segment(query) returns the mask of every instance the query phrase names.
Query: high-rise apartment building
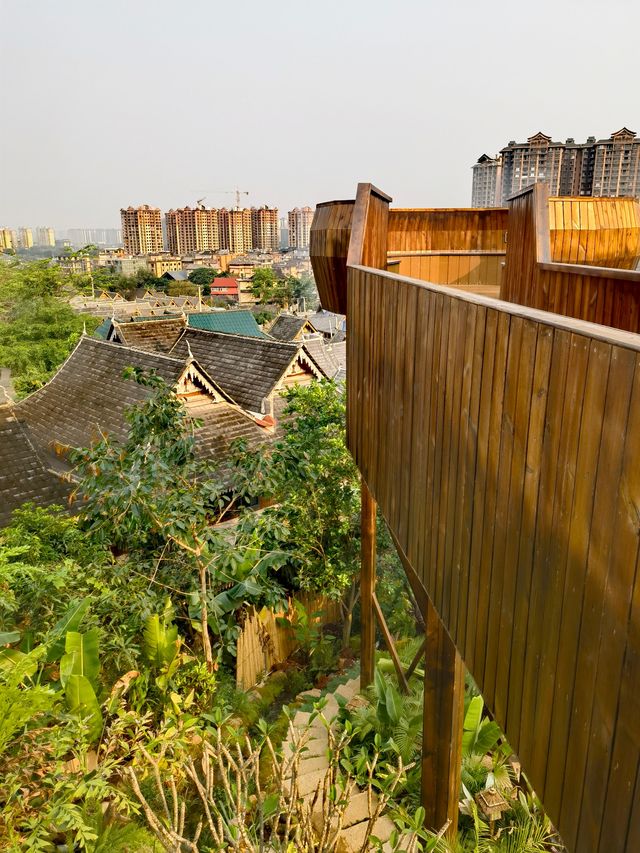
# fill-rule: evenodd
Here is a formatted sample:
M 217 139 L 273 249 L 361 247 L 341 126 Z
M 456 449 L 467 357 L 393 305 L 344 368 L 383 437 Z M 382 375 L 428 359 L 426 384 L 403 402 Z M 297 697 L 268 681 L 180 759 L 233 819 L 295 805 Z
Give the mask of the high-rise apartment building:
M 15 248 L 14 244 L 13 233 L 11 229 L 5 228 L 0 228 L 0 252 L 8 249 L 11 250 Z
M 53 228 L 40 226 L 41 227 L 36 228 L 36 245 L 40 247 L 55 247 L 55 234 Z
M 219 251 L 220 246 L 220 230 L 219 213 L 218 209 L 194 208 L 187 207 L 179 209 L 172 209 L 165 214 L 165 219 L 168 250 L 173 256 L 206 251 L 211 252 Z
M 34 244 L 32 229 L 27 227 L 21 227 L 17 229 L 16 248 L 23 249 L 31 249 Z
M 603 196 L 635 196 L 640 195 L 640 142 L 635 133 L 626 128 L 622 129 L 612 134 L 608 140 L 600 140 L 595 143 L 595 153 L 593 165 L 593 188 L 592 195 Z
M 152 254 L 163 251 L 163 242 L 161 214 L 159 208 L 144 205 L 139 207 L 129 207 L 121 210 L 122 235 L 125 252 L 130 255 Z
M 253 249 L 252 232 L 252 218 L 250 209 L 232 208 L 234 209 L 221 209 L 220 214 L 220 232 L 221 248 L 225 248 L 234 253 L 242 253 Z
M 278 209 L 264 206 L 259 208 L 251 208 L 252 238 L 253 248 L 262 251 L 277 251 L 279 248 L 279 224 Z
M 540 132 L 528 139 L 526 143 L 509 142 L 507 146 L 501 150 L 502 160 L 502 199 L 506 199 L 535 182 L 547 182 L 551 195 L 558 195 L 560 190 L 560 177 L 564 146 L 560 143 L 554 143 L 550 137 Z
M 573 138 L 568 138 L 565 143 L 555 142 L 544 133 L 537 133 L 524 143 L 511 142 L 501 150 L 499 157 L 493 159 L 484 154 L 473 167 L 472 202 L 474 206 L 498 206 L 506 202 L 510 196 L 536 182 L 547 182 L 551 195 L 598 196 L 640 196 L 640 140 L 633 131 L 623 128 L 606 139 L 597 140 L 592 135 L 583 143 L 576 143 Z M 491 195 L 492 175 L 500 170 L 500 179 L 495 181 L 495 194 Z
M 310 230 L 314 212 L 312 208 L 307 206 L 302 208 L 295 208 L 288 213 L 289 236 L 289 246 L 293 248 L 308 248 L 310 243 Z
M 500 206 L 501 200 L 501 184 L 502 162 L 499 156 L 493 157 L 483 154 L 473 166 L 472 201 L 472 207 L 489 207 Z

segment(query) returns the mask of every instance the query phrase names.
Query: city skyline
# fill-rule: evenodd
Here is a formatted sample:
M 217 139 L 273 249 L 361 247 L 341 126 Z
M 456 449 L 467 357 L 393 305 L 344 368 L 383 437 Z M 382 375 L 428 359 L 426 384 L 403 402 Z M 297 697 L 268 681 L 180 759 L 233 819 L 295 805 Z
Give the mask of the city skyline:
M 207 195 L 207 204 L 221 207 L 233 197 L 215 194 L 238 187 L 251 193 L 242 202 L 288 210 L 330 198 L 349 198 L 358 179 L 394 187 L 395 206 L 451 206 L 469 204 L 469 167 L 482 151 L 495 152 L 510 138 L 524 139 L 541 126 L 555 138 L 601 136 L 626 124 L 640 132 L 640 116 L 630 97 L 635 76 L 634 51 L 621 50 L 618 39 L 601 40 L 594 26 L 596 2 L 558 4 L 542 0 L 535 14 L 553 21 L 553 44 L 562 43 L 563 67 L 580 71 L 580 86 L 558 83 L 556 63 L 522 60 L 505 65 L 508 45 L 517 44 L 519 57 L 544 56 L 545 42 L 538 27 L 524 23 L 504 0 L 482 15 L 470 0 L 436 6 L 416 0 L 353 0 L 348 4 L 327 0 L 320 15 L 314 6 L 286 0 L 276 6 L 243 0 L 233 4 L 214 4 L 196 0 L 178 7 L 164 0 L 99 4 L 4 1 L 1 78 L 21 81 L 4 92 L 3 111 L 8 130 L 0 137 L 0 164 L 3 168 L 0 223 L 46 222 L 59 229 L 75 227 L 117 227 L 120 206 L 148 203 L 165 210 L 186 206 Z M 638 30 L 640 8 L 624 0 L 613 0 L 606 14 L 624 19 L 627 32 Z M 143 86 L 136 67 L 141 55 L 163 85 Z M 598 62 L 584 61 L 591 44 L 597 50 Z

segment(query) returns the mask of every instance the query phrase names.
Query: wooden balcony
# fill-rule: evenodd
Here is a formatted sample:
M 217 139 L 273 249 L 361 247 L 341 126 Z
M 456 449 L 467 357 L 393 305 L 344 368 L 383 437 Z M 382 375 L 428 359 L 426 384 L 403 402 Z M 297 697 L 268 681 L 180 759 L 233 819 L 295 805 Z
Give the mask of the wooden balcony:
M 640 538 L 640 332 L 639 208 L 628 200 L 581 200 L 580 219 L 564 219 L 566 200 L 549 200 L 540 184 L 513 198 L 507 211 L 392 211 L 387 196 L 368 184 L 360 184 L 355 202 L 320 205 L 312 230 L 312 261 L 324 307 L 347 314 L 348 394 L 348 444 L 362 474 L 368 525 L 377 503 L 392 532 L 425 619 L 427 667 L 423 776 L 424 800 L 432 827 L 454 816 L 459 787 L 456 775 L 462 660 L 471 673 L 570 851 L 640 851 L 640 580 L 637 572 Z M 478 280 L 456 289 L 451 272 L 427 259 L 457 252 L 470 271 L 478 252 L 497 252 L 506 245 L 500 300 L 481 291 L 496 284 Z M 371 535 L 364 537 L 363 608 L 376 597 L 364 589 L 373 576 Z M 367 642 L 373 635 L 364 610 L 363 676 L 370 664 Z M 388 261 L 408 261 L 414 278 L 387 271 Z

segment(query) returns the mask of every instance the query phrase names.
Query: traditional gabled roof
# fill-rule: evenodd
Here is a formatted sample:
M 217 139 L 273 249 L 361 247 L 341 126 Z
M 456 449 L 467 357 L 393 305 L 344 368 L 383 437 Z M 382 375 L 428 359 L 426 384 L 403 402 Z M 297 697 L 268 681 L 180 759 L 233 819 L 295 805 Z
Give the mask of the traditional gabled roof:
M 203 398 L 197 403 L 188 405 L 189 414 L 201 422 L 195 433 L 198 452 L 201 456 L 216 462 L 221 462 L 223 467 L 231 450 L 232 443 L 239 439 L 244 440 L 251 449 L 273 440 L 274 430 L 261 427 L 248 415 L 237 406 L 223 402 L 212 404 Z
M 299 345 L 271 340 L 212 332 L 187 327 L 171 352 L 176 358 L 186 358 L 190 350 L 195 358 L 213 380 L 230 395 L 235 402 L 252 412 L 266 412 L 266 401 L 298 355 Z
M 123 373 L 126 367 L 137 367 L 147 372 L 153 371 L 174 387 L 185 368 L 185 361 L 83 336 L 76 348 L 54 376 L 46 385 L 15 405 L 15 411 L 20 420 L 27 424 L 36 443 L 45 452 L 55 445 L 77 447 L 88 446 L 104 431 L 122 440 L 128 431 L 123 412 L 127 407 L 144 400 L 150 395 L 150 389 L 124 378 Z
M 345 323 L 345 316 L 343 315 L 321 309 L 321 310 L 311 316 L 309 319 L 316 330 L 326 335 L 333 335 L 339 330 L 343 330 Z
M 250 310 L 231 310 L 206 313 L 189 313 L 188 318 L 188 326 L 194 328 L 225 333 L 242 335 L 246 337 L 267 338 L 258 325 Z
M 283 341 L 292 341 L 300 337 L 302 333 L 308 331 L 312 332 L 316 331 L 311 322 L 305 317 L 301 317 L 282 312 L 277 318 L 269 330 L 269 334 L 275 339 Z
M 168 271 L 162 274 L 162 278 L 164 279 L 176 281 L 187 281 L 188 279 L 189 271 L 183 270 L 177 270 L 173 271 Z
M 70 492 L 70 486 L 49 469 L 30 436 L 28 426 L 18 420 L 11 405 L 0 406 L 0 526 L 9 523 L 12 511 L 27 501 L 32 501 L 43 507 L 55 503 L 65 504 Z
M 117 341 L 125 345 L 150 352 L 167 353 L 171 350 L 186 326 L 186 319 L 182 317 L 172 317 L 168 318 L 155 318 L 138 322 L 114 323 L 114 328 L 109 339 Z
M 330 343 L 325 341 L 322 336 L 318 335 L 317 337 L 305 339 L 304 347 L 327 377 L 333 379 L 346 370 L 346 342 L 334 343 Z

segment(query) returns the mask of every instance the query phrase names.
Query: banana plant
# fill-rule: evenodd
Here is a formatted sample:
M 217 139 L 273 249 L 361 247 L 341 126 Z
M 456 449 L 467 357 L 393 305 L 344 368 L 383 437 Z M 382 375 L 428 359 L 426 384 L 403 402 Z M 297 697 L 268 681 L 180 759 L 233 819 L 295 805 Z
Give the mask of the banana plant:
M 90 740 L 96 739 L 102 730 L 103 718 L 96 692 L 100 665 L 99 658 L 98 628 L 94 628 L 83 634 L 76 631 L 67 631 L 65 638 L 65 652 L 60 661 L 60 680 L 65 694 L 65 698 L 70 711 L 88 721 Z

